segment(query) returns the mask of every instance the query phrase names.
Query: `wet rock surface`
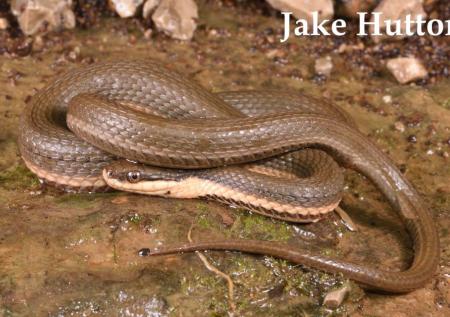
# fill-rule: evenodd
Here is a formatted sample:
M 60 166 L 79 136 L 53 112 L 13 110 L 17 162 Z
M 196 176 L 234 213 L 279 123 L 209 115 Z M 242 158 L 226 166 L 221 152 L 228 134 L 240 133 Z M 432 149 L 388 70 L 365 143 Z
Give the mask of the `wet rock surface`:
M 65 29 L 65 28 L 70 29 L 75 27 L 75 16 L 71 8 L 72 4 L 72 0 L 13 0 L 11 3 L 11 8 L 12 12 L 17 18 L 22 31 L 27 35 L 31 35 L 40 32 Z
M 156 9 L 159 4 L 160 4 L 160 0 L 147 0 L 144 5 L 143 7 L 142 14 L 143 18 L 145 19 L 149 18 Z
M 127 18 L 135 16 L 138 9 L 144 2 L 144 0 L 108 0 L 110 6 L 119 16 L 123 18 Z
M 193 0 L 178 1 L 176 0 L 162 0 L 158 7 L 151 17 L 157 29 L 167 34 L 176 39 L 183 40 L 189 40 L 193 37 L 196 26 L 196 21 L 198 17 L 198 11 L 197 6 Z
M 342 206 L 358 227 L 358 232 L 349 232 L 336 216 L 311 225 L 295 225 L 273 220 L 216 203 L 198 200 L 173 200 L 121 193 L 83 195 L 65 194 L 39 184 L 38 179 L 26 169 L 18 154 L 17 141 L 20 115 L 38 89 L 66 70 L 106 59 L 135 58 L 154 58 L 195 80 L 211 91 L 251 89 L 291 89 L 308 93 L 335 103 L 351 114 L 361 131 L 392 158 L 418 190 L 435 218 L 441 240 L 441 264 L 435 279 L 424 288 L 408 294 L 392 296 L 367 292 L 351 282 L 351 290 L 337 309 L 323 306 L 325 295 L 349 283 L 345 279 L 275 259 L 230 252 L 206 252 L 207 259 L 234 280 L 237 316 L 295 316 L 300 314 L 312 316 L 449 316 L 450 236 L 450 189 L 448 184 L 450 143 L 450 83 L 444 72 L 449 59 L 440 39 L 407 39 L 398 43 L 383 43 L 376 47 L 349 38 L 320 40 L 306 37 L 281 47 L 277 40 L 282 32 L 282 22 L 274 17 L 255 13 L 255 7 L 245 3 L 199 1 L 199 26 L 193 42 L 175 41 L 155 31 L 150 41 L 139 24 L 116 18 L 95 19 L 95 33 L 82 30 L 44 35 L 27 42 L 19 36 L 0 41 L 0 49 L 7 48 L 0 56 L 0 280 L 0 310 L 7 316 L 112 316 L 116 315 L 153 316 L 226 316 L 229 311 L 226 284 L 206 269 L 194 254 L 144 258 L 138 256 L 139 249 L 187 242 L 188 229 L 194 224 L 193 241 L 229 237 L 273 240 L 386 269 L 399 270 L 407 267 L 412 257 L 411 242 L 401 222 L 375 188 L 356 173 L 346 171 L 346 187 Z M 423 61 L 435 81 L 418 82 L 414 85 L 401 85 L 394 80 L 380 60 L 397 57 L 406 51 L 412 52 Z M 316 59 L 329 55 L 333 58 L 332 76 L 323 82 L 315 80 L 314 67 Z M 348 51 L 339 54 L 337 49 L 345 43 Z M 16 53 L 23 52 L 25 59 Z
M 423 7 L 421 0 L 382 0 L 378 6 L 372 12 L 381 12 L 381 21 L 386 20 L 393 20 L 391 21 L 399 20 L 401 21 L 399 29 L 403 35 L 405 34 L 406 26 L 405 27 L 406 16 L 410 15 L 412 20 L 416 20 L 418 16 L 422 16 L 423 19 L 426 19 L 427 15 Z M 405 35 L 388 36 L 384 35 L 373 35 L 372 38 L 376 41 L 384 40 L 389 39 L 395 39 L 399 40 L 405 37 Z M 417 28 L 417 24 L 412 24 L 411 31 L 414 32 Z M 375 27 L 371 26 L 371 33 L 374 33 L 374 28 Z M 382 26 L 381 33 L 384 33 L 385 27 Z M 375 20 L 372 18 L 372 22 Z

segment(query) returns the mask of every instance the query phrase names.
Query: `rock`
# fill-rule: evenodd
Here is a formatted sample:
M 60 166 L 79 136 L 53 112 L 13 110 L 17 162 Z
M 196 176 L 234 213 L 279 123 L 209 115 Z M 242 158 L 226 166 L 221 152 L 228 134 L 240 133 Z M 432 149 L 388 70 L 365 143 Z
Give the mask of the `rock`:
M 67 56 L 70 61 L 74 62 L 80 59 L 81 51 L 80 47 L 78 46 L 77 46 L 67 54 L 69 55 Z
M 407 139 L 408 142 L 411 143 L 417 143 L 417 137 L 414 135 L 409 135 Z
M 331 18 L 334 15 L 333 2 L 332 0 L 317 0 L 313 1 L 309 0 L 267 0 L 268 3 L 273 7 L 278 10 L 292 12 L 294 16 L 298 19 L 304 19 L 311 23 L 312 16 L 312 12 L 315 11 L 319 12 L 319 19 L 320 21 Z
M 405 131 L 405 126 L 402 122 L 398 121 L 394 123 L 394 126 L 395 130 L 396 130 L 402 133 Z
M 159 5 L 160 1 L 161 0 L 147 0 L 144 5 L 142 14 L 144 19 L 146 19 L 150 17 L 155 10 L 158 5 Z
M 351 288 L 349 284 L 344 284 L 341 288 L 331 291 L 328 293 L 326 295 L 323 302 L 323 305 L 327 307 L 327 308 L 334 309 L 338 308 L 342 303 L 348 293 L 350 292 Z
M 412 57 L 398 57 L 400 58 L 389 59 L 386 65 L 389 71 L 392 73 L 399 83 L 403 84 L 419 79 L 424 78 L 428 76 L 428 72 L 423 65 L 420 60 Z
M 43 39 L 42 36 L 38 36 L 40 35 L 36 36 L 35 37 L 32 46 L 32 50 L 36 52 L 42 51 L 42 48 L 43 50 L 45 44 Z
M 372 12 L 381 12 L 380 20 L 382 21 L 390 19 L 391 20 L 400 20 L 402 21 L 400 29 L 403 34 L 405 33 L 405 23 L 406 17 L 409 13 L 411 16 L 411 20 L 416 20 L 418 15 L 420 15 L 425 19 L 427 15 L 423 8 L 422 0 L 382 0 L 378 6 Z M 378 42 L 385 39 L 401 39 L 405 37 L 405 35 L 388 36 L 383 34 L 385 29 L 383 25 L 385 23 L 381 23 L 381 33 L 384 35 L 370 35 L 375 42 Z M 416 24 L 413 23 L 411 27 L 412 30 L 416 30 Z M 374 28 L 371 24 L 370 31 L 371 34 L 374 32 Z M 373 15 L 371 21 L 372 23 L 374 20 Z
M 153 30 L 149 28 L 150 29 L 147 29 L 144 33 L 144 38 L 148 40 L 151 39 L 152 33 L 153 35 Z
M 190 40 L 193 36 L 196 26 L 196 21 L 198 17 L 198 10 L 194 0 L 185 0 L 181 1 L 175 0 L 162 0 L 161 3 L 154 13 L 152 19 L 158 29 L 176 39 L 185 40 Z
M 392 102 L 392 96 L 390 95 L 384 95 L 382 98 L 383 102 L 387 104 L 391 104 Z
M 9 23 L 7 19 L 5 18 L 0 18 L 0 30 L 5 30 L 9 27 Z
M 18 17 L 18 21 L 21 29 L 26 35 L 31 35 L 43 31 L 59 30 L 65 28 L 75 28 L 75 16 L 71 8 L 72 4 L 72 0 L 13 0 L 11 4 L 11 9 L 13 14 Z
M 144 0 L 109 0 L 108 2 L 112 10 L 114 10 L 119 16 L 123 18 L 127 18 L 135 16 L 137 10 L 139 6 L 143 4 Z
M 329 77 L 331 73 L 333 66 L 332 60 L 330 56 L 325 56 L 327 57 L 320 58 L 315 61 L 315 70 L 316 74 L 323 75 Z
M 357 13 L 360 12 L 371 12 L 374 7 L 378 4 L 380 0 L 339 0 L 337 3 L 337 13 L 340 15 L 352 18 L 356 18 L 358 17 Z

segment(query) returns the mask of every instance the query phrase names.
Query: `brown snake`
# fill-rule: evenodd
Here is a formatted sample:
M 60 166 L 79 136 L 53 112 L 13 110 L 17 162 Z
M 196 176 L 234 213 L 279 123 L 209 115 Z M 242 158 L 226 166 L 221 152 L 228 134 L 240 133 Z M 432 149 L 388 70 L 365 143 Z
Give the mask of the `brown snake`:
M 314 221 L 339 203 L 342 186 L 342 177 L 337 166 L 322 151 L 328 152 L 341 166 L 354 169 L 368 177 L 382 192 L 391 205 L 400 215 L 414 241 L 415 256 L 411 268 L 401 272 L 390 272 L 294 249 L 273 242 L 240 240 L 201 242 L 168 249 L 152 251 L 151 254 L 165 254 L 173 252 L 212 249 L 225 249 L 272 255 L 330 272 L 340 272 L 369 288 L 392 292 L 406 292 L 423 286 L 434 275 L 439 259 L 439 242 L 436 228 L 430 214 L 413 188 L 388 157 L 349 123 L 348 117 L 340 110 L 319 100 L 297 94 L 256 91 L 212 94 L 196 84 L 152 61 L 118 61 L 101 63 L 70 71 L 39 92 L 22 116 L 19 144 L 22 156 L 28 167 L 45 181 L 70 190 L 102 190 L 106 188 L 105 182 L 119 189 L 176 197 L 213 196 L 218 192 L 223 200 L 241 203 L 258 212 L 289 221 Z M 123 162 L 113 163 L 117 156 L 149 165 L 140 165 Z M 262 175 L 260 169 L 274 171 L 280 175 Z M 282 177 L 287 172 L 295 174 L 291 179 Z M 328 204 L 328 209 L 318 212 L 323 204 Z M 196 189 L 186 193 L 187 186 Z M 306 186 L 305 193 L 298 185 Z M 315 170 L 312 178 L 308 170 Z M 332 180 L 331 185 L 326 182 L 327 177 Z M 307 168 L 301 167 L 302 159 Z

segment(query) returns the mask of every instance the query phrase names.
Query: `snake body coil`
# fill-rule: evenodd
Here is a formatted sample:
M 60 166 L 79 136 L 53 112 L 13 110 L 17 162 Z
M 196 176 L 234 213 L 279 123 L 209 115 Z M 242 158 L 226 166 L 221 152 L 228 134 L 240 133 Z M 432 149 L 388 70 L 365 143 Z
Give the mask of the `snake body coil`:
M 411 268 L 402 272 L 389 272 L 291 249 L 273 243 L 258 241 L 223 241 L 186 245 L 179 248 L 156 251 L 155 254 L 204 249 L 228 249 L 272 255 L 332 272 L 341 272 L 368 287 L 393 292 L 405 292 L 423 286 L 433 275 L 439 261 L 439 243 L 436 229 L 430 215 L 416 192 L 386 155 L 354 128 L 346 115 L 333 106 L 302 95 L 268 92 L 238 92 L 211 94 L 192 82 L 154 62 L 125 61 L 101 63 L 69 72 L 37 94 L 22 118 L 22 128 L 19 143 L 23 159 L 31 170 L 48 182 L 73 190 L 101 190 L 107 188 L 102 172 L 108 183 L 127 190 L 145 192 L 146 188 L 126 187 L 135 181 L 123 178 L 135 169 L 147 177 L 144 184 L 167 181 L 156 167 L 173 168 L 170 181 L 199 179 L 222 185 L 219 189 L 234 190 L 233 195 L 239 194 L 260 201 L 256 211 L 291 221 L 315 221 L 323 212 L 311 212 L 326 203 L 332 209 L 340 200 L 342 177 L 337 166 L 326 157 L 325 151 L 344 167 L 353 168 L 368 177 L 383 193 L 391 205 L 401 216 L 414 241 L 415 256 Z M 269 180 L 255 176 L 261 169 L 294 172 L 296 180 L 306 186 L 305 194 L 299 193 L 295 182 L 277 181 L 281 188 L 277 200 L 290 207 L 279 213 L 269 197 L 264 202 L 263 195 L 275 195 L 278 189 L 264 183 Z M 315 177 L 305 181 L 297 162 L 303 159 L 308 165 L 326 161 L 326 165 L 316 165 Z M 131 168 L 129 163 L 110 163 L 121 157 L 155 166 L 137 165 Z M 249 191 L 242 181 L 244 170 L 250 171 L 248 178 L 254 183 Z M 307 150 L 309 154 L 295 154 L 306 146 L 322 150 Z M 323 175 L 328 175 L 334 185 L 326 185 Z M 184 170 L 210 167 L 210 171 L 186 171 Z M 304 200 L 300 204 L 291 198 L 298 195 Z M 288 212 L 292 205 L 297 211 L 293 214 Z M 270 212 L 263 211 L 268 203 Z

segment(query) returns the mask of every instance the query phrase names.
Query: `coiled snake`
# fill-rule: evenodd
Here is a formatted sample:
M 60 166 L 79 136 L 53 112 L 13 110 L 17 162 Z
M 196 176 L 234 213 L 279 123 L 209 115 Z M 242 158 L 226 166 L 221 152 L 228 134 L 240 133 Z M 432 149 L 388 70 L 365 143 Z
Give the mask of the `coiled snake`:
M 415 254 L 411 267 L 404 272 L 389 272 L 315 254 L 270 242 L 241 240 L 201 242 L 155 251 L 151 254 L 210 249 L 225 249 L 272 255 L 330 272 L 340 272 L 369 288 L 392 292 L 405 292 L 423 286 L 435 272 L 439 259 L 439 240 L 432 218 L 416 192 L 389 158 L 356 129 L 346 114 L 326 102 L 296 93 L 265 91 L 228 92 L 213 94 L 186 78 L 153 61 L 115 61 L 99 63 L 70 71 L 36 94 L 21 118 L 20 150 L 26 165 L 44 181 L 71 191 L 100 191 L 112 187 L 125 190 L 162 196 L 188 198 L 204 196 L 235 203 L 271 217 L 298 222 L 314 221 L 337 206 L 340 200 L 343 182 L 340 166 L 354 169 L 368 177 L 381 191 L 392 206 L 400 215 L 413 239 Z M 130 161 L 116 160 L 120 157 Z

